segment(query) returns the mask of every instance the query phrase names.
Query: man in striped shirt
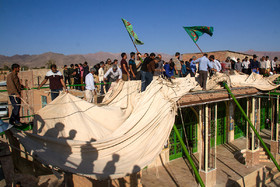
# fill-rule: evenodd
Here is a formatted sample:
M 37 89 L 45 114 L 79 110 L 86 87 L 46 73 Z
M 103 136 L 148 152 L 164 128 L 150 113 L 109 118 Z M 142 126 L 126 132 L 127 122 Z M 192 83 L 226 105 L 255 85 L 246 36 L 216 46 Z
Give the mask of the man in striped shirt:
M 57 66 L 54 64 L 51 65 L 51 70 L 47 72 L 45 78 L 40 85 L 39 84 L 38 90 L 49 80 L 50 83 L 49 84 L 51 92 L 51 99 L 54 100 L 59 94 L 63 89 L 64 88 L 68 93 L 68 91 L 63 80 L 63 78 L 62 74 L 58 69 L 57 71 Z

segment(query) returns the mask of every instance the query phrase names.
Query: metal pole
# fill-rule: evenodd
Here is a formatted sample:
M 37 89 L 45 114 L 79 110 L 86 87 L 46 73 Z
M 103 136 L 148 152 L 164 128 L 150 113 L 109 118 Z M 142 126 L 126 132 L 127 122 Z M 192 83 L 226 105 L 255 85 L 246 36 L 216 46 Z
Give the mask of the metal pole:
M 128 31 L 127 31 L 130 38 L 137 52 L 138 54 L 139 52 L 131 36 Z
M 131 36 L 128 31 L 127 31 L 130 38 L 137 52 L 138 54 L 139 52 Z M 143 62 L 143 60 L 140 56 L 139 54 L 139 58 L 141 62 L 142 64 Z
M 276 167 L 277 167 L 278 171 L 280 171 L 280 167 L 275 159 L 267 147 L 257 131 L 248 117 L 233 94 L 227 84 L 224 82 L 223 84 L 224 86 L 227 90 L 234 101 L 244 116 L 246 120 L 247 120 L 251 128 L 254 132 L 256 136 L 257 136 L 261 143 L 264 148 L 264 149 L 269 156 L 272 160 Z
M 190 155 L 189 154 L 187 149 L 184 143 L 176 126 L 175 124 L 173 127 L 173 128 L 182 146 L 182 148 L 184 152 L 185 153 L 188 160 L 191 166 L 194 171 L 194 173 L 198 181 L 201 186 L 201 187 L 205 187 L 204 183 L 203 182 L 195 165 Z
M 202 149 L 202 139 L 203 141 L 202 134 L 203 125 L 202 122 L 202 107 L 201 105 L 197 106 L 199 107 L 198 122 L 198 135 L 199 139 L 198 139 L 200 143 L 198 144 L 199 146 L 199 170 L 201 170 L 202 163 L 201 159 L 202 161 L 202 153 L 201 155 Z
M 279 126 L 279 95 L 277 95 L 276 108 L 276 116 L 277 114 L 276 119 L 276 141 L 278 141 L 279 137 L 277 136 L 279 136 L 278 132 Z
M 252 120 L 255 125 L 255 99 L 253 96 L 252 101 Z M 255 133 L 254 132 L 250 133 L 252 134 L 251 139 L 251 143 L 252 151 L 255 150 Z
M 197 43 L 194 42 L 195 44 L 198 48 L 203 55 L 203 52 L 197 44 Z
M 217 145 L 216 147 L 217 143 L 217 137 L 216 139 L 217 135 L 217 102 L 215 105 L 215 123 L 214 121 L 215 125 L 215 133 L 214 140 L 215 144 L 214 142 L 215 156 L 214 161 L 215 163 L 214 165 L 216 170 L 217 167 L 216 165 L 217 151 Z
M 205 123 L 204 121 L 205 126 L 204 143 L 204 160 L 205 166 L 204 168 L 205 172 L 208 172 L 208 164 L 209 166 L 208 161 L 209 161 L 208 158 L 209 158 L 208 155 L 209 155 L 208 148 L 209 147 L 208 142 L 208 129 L 209 131 L 208 122 L 208 106 L 206 103 L 205 110 Z
M 249 133 L 250 129 L 248 125 L 248 121 L 246 121 L 246 148 L 248 151 L 249 147 Z M 246 111 L 249 116 L 249 103 L 250 105 L 249 100 L 250 99 L 246 98 L 246 103 L 247 101 L 246 107 Z

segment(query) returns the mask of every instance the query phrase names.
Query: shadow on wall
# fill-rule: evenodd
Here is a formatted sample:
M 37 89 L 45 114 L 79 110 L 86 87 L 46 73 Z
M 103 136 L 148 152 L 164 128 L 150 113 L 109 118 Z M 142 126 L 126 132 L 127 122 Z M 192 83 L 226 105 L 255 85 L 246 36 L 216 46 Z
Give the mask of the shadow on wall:
M 82 145 L 81 148 L 81 162 L 77 168 L 77 172 L 79 173 L 88 174 L 92 174 L 93 172 L 94 166 L 94 162 L 98 157 L 98 153 L 97 149 L 93 147 L 91 143 L 95 141 L 95 139 L 91 139 L 91 140 L 86 142 L 86 144 Z
M 231 179 L 228 179 L 228 180 L 225 186 L 228 187 L 241 187 L 240 184 L 239 184 L 235 181 Z
M 33 134 L 37 134 L 42 132 L 42 131 L 45 126 L 45 122 L 40 115 L 34 115 L 33 131 Z M 40 123 L 40 127 L 39 125 Z
M 56 123 L 54 127 L 49 129 L 43 129 L 47 126 L 45 122 L 40 115 L 36 115 L 36 121 L 34 124 L 33 133 L 38 134 L 43 134 L 43 138 L 39 140 L 42 142 L 44 152 L 37 152 L 39 158 L 46 161 L 51 165 L 56 165 L 61 164 L 61 170 L 65 171 L 64 180 L 64 184 L 67 186 L 76 186 L 75 178 L 79 175 L 74 174 L 79 173 L 87 175 L 96 174 L 97 178 L 104 179 L 103 181 L 90 179 L 85 177 L 80 177 L 90 182 L 90 185 L 93 186 L 103 184 L 107 186 L 109 184 L 113 186 L 117 183 L 120 186 L 136 186 L 140 183 L 141 173 L 141 169 L 139 166 L 135 165 L 132 170 L 130 175 L 128 172 L 126 177 L 118 179 L 111 179 L 110 176 L 114 175 L 117 171 L 116 163 L 120 161 L 120 155 L 116 154 L 112 154 L 111 160 L 107 162 L 101 174 L 94 173 L 95 162 L 98 158 L 99 154 L 97 149 L 93 146 L 96 139 L 91 139 L 83 144 L 77 144 L 70 140 L 74 140 L 77 135 L 77 130 L 73 129 L 68 132 L 68 135 L 65 135 L 65 125 L 60 122 Z M 73 153 L 77 154 L 79 151 L 81 160 L 79 164 L 76 163 Z M 46 183 L 51 183 L 51 181 L 46 181 Z M 74 173 L 69 172 L 70 171 L 74 171 Z M 64 134 L 64 137 L 61 135 Z

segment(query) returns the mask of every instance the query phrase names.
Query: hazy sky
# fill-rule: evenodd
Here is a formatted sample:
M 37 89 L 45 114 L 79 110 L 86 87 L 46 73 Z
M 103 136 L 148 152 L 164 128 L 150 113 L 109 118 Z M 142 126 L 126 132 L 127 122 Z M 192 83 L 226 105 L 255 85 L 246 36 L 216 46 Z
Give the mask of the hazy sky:
M 182 53 L 199 52 L 195 45 L 182 27 L 183 26 L 214 26 L 214 36 L 203 35 L 199 39 L 198 44 L 203 51 L 229 50 L 244 51 L 251 49 L 262 51 L 280 51 L 280 26 L 279 22 L 280 14 L 280 0 L 199 0 L 188 1 L 154 0 L 129 1 L 117 0 L 113 1 L 101 0 L 0 0 L 0 54 L 9 56 L 17 54 L 40 54 L 46 52 L 54 52 L 66 54 L 84 54 L 102 51 L 111 52 L 126 52 L 135 51 L 121 20 L 123 18 L 131 22 L 138 36 L 145 44 L 139 47 L 139 52 L 149 52 L 153 51 L 172 54 L 178 51 Z

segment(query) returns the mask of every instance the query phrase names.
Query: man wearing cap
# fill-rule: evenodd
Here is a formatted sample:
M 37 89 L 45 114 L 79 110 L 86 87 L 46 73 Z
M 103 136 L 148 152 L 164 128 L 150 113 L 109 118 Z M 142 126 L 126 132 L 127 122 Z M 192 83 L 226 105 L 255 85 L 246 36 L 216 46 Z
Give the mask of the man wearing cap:
M 252 71 L 253 72 L 259 74 L 259 70 L 260 66 L 258 60 L 257 62 L 257 57 L 254 53 L 253 58 L 250 63 L 250 67 Z
M 93 76 L 96 70 L 93 68 L 91 68 L 90 71 L 91 72 L 87 74 L 85 78 L 85 82 L 86 86 L 85 89 L 86 87 L 85 94 L 86 100 L 91 103 L 95 102 L 94 101 L 94 95 L 96 94 L 96 90 L 94 84 L 94 76 Z
M 236 70 L 237 69 L 236 64 L 237 60 L 233 57 L 230 59 L 231 66 L 231 70 Z
M 181 63 L 179 59 L 180 59 L 180 53 L 178 52 L 176 52 L 174 57 L 172 59 L 173 63 L 174 61 L 175 67 L 175 71 L 179 78 L 180 76 L 181 78 Z
M 122 80 L 122 73 L 120 68 L 117 68 L 119 67 L 115 64 L 105 73 L 104 77 L 104 81 L 112 83 L 113 82 L 118 82 L 121 78 Z M 107 88 L 106 86 L 106 91 L 108 91 L 110 87 L 110 85 L 109 83 Z
M 105 73 L 112 67 L 111 63 L 111 59 L 109 57 L 106 61 L 104 68 L 104 73 Z
M 243 59 L 242 64 L 242 69 L 243 67 L 242 72 L 246 74 L 250 74 L 250 68 L 249 70 L 250 61 L 248 60 L 248 56 L 247 56 Z

